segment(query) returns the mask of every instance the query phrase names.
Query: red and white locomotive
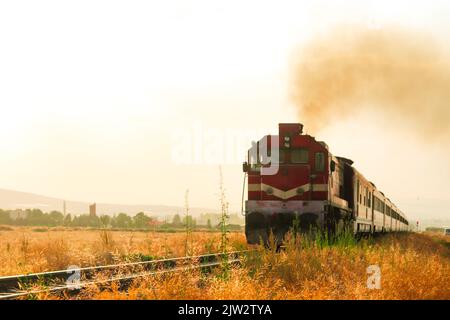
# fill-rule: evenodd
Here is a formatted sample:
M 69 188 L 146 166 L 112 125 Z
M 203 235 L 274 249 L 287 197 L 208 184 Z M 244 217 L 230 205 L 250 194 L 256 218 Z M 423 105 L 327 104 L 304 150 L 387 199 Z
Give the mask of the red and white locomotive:
M 315 228 L 336 232 L 348 227 L 355 233 L 367 233 L 401 231 L 408 230 L 408 222 L 404 214 L 372 183 L 353 167 L 353 161 L 331 154 L 326 144 L 309 135 L 303 134 L 303 124 L 279 124 L 279 136 L 266 136 L 252 146 L 248 154 L 248 159 L 243 168 L 248 175 L 248 199 L 245 204 L 247 241 L 251 244 L 256 244 L 262 241 L 267 242 L 271 231 L 278 242 L 281 242 L 296 220 L 300 230 L 306 231 Z

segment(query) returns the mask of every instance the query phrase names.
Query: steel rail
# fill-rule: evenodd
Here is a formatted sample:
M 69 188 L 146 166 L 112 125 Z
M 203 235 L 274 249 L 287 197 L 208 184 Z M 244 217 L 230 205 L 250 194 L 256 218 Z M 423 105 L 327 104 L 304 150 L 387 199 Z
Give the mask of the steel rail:
M 147 272 L 129 275 L 120 277 L 116 277 L 103 280 L 84 282 L 73 284 L 61 286 L 57 286 L 43 289 L 26 291 L 22 292 L 4 294 L 0 294 L 0 300 L 8 300 L 40 293 L 48 293 L 69 290 L 78 290 L 82 288 L 87 286 L 94 285 L 105 284 L 117 281 L 121 282 L 138 278 L 144 277 L 155 276 L 161 274 L 172 273 L 192 270 L 211 267 L 217 266 L 221 265 L 221 262 L 214 262 L 212 263 L 207 263 L 185 267 L 173 268 L 164 270 L 160 270 L 151 272 Z M 227 262 L 231 264 L 241 262 L 241 259 L 233 259 Z
M 235 251 L 227 253 L 218 253 L 194 256 L 189 256 L 172 258 L 149 261 L 141 262 L 118 264 L 63 270 L 12 276 L 0 277 L 0 288 L 4 292 L 0 294 L 0 299 L 11 299 L 17 297 L 26 296 L 31 294 L 44 292 L 59 291 L 67 289 L 74 288 L 74 284 L 60 286 L 56 286 L 46 289 L 35 291 L 18 292 L 22 283 L 26 282 L 30 283 L 42 280 L 53 280 L 55 279 L 67 281 L 73 272 L 78 271 L 88 278 L 98 272 L 108 270 L 121 269 L 125 267 L 146 266 L 144 267 L 161 265 L 162 269 L 149 272 L 140 273 L 119 277 L 114 277 L 103 281 L 106 282 L 111 282 L 118 281 L 140 277 L 155 275 L 163 273 L 217 266 L 222 262 L 208 262 L 197 265 L 192 265 L 185 267 L 176 267 L 176 263 L 194 261 L 204 259 L 213 258 L 217 259 L 224 256 L 228 256 L 239 255 L 256 251 L 257 250 L 244 250 L 242 251 Z M 91 282 L 84 282 L 80 285 L 98 284 L 102 281 L 93 281 Z M 228 262 L 232 263 L 240 262 L 240 258 L 234 258 Z M 80 284 L 76 284 L 78 287 Z

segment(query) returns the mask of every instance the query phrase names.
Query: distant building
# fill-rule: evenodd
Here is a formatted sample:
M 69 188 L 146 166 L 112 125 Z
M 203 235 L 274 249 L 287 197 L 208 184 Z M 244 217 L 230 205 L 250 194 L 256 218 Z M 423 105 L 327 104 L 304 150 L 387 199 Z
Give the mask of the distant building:
M 89 206 L 89 212 L 91 217 L 95 217 L 97 216 L 96 203 L 95 203 Z
M 164 224 L 164 222 L 162 222 L 156 219 L 151 219 L 148 221 L 148 225 L 151 227 L 156 227 L 160 226 Z

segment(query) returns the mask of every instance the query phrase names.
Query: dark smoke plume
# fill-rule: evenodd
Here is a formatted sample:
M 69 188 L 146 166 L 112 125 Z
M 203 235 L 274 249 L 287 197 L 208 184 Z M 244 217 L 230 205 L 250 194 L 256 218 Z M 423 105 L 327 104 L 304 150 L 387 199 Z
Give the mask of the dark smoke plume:
M 407 124 L 420 134 L 430 134 L 437 136 L 450 137 L 450 55 L 429 35 L 392 28 L 372 30 L 366 28 L 340 27 L 322 37 L 316 38 L 294 53 L 292 83 L 292 95 L 302 121 L 313 132 L 319 130 L 331 122 L 347 117 L 364 109 L 373 109 L 381 113 L 393 124 Z

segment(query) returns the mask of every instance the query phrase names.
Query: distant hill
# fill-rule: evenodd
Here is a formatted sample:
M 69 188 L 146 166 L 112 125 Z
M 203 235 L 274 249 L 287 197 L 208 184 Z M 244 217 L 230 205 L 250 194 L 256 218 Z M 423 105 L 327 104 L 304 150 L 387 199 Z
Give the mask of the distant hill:
M 0 189 L 0 209 L 28 209 L 35 208 L 47 212 L 55 210 L 62 212 L 64 200 L 35 194 L 9 190 L 4 189 Z M 184 208 L 175 206 L 153 205 L 129 205 L 113 204 L 97 203 L 97 214 L 112 215 L 122 212 L 133 215 L 139 212 L 143 212 L 155 216 L 162 217 L 179 213 L 181 216 L 184 212 Z M 66 207 L 67 213 L 76 214 L 85 214 L 89 212 L 89 203 L 77 201 L 66 201 Z M 190 214 L 197 216 L 206 213 L 215 213 L 219 210 L 203 208 L 190 208 Z

